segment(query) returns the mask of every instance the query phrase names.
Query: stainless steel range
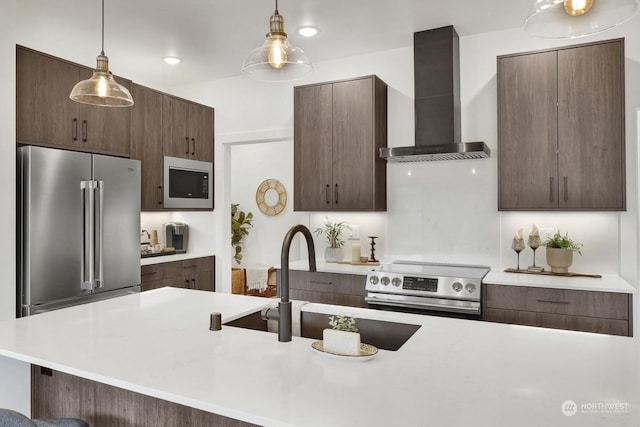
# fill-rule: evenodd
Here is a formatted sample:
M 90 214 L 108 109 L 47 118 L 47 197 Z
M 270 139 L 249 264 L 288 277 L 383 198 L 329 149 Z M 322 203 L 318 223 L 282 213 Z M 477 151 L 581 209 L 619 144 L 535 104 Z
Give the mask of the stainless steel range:
M 378 271 L 368 272 L 366 284 L 367 295 L 365 299 L 371 308 L 395 311 L 414 312 L 446 316 L 472 318 L 479 319 L 481 312 L 481 281 L 491 268 L 483 266 L 443 264 L 408 261 L 397 261 L 391 264 L 385 265 Z

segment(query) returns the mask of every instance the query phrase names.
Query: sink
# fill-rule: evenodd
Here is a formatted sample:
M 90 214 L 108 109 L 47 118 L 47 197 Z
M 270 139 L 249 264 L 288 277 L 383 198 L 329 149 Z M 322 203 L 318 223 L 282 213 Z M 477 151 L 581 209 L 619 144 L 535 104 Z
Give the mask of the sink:
M 380 349 L 396 351 L 402 347 L 420 327 L 419 325 L 362 318 L 357 316 L 356 326 L 361 336 L 361 342 L 370 344 Z M 322 330 L 328 327 L 330 315 L 323 313 L 319 313 L 307 311 L 302 311 L 300 320 L 301 326 L 301 336 L 307 338 L 322 340 Z M 276 330 L 272 331 L 268 331 L 267 325 L 267 321 L 263 320 L 260 312 L 256 312 L 224 324 L 228 326 L 267 332 L 278 332 Z

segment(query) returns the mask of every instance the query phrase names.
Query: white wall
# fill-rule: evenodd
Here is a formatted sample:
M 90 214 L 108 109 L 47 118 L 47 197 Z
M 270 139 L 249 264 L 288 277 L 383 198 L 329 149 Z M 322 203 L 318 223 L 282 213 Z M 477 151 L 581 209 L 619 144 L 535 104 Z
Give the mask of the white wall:
M 4 0 L 0 17 L 0 55 L 3 59 L 0 63 L 0 129 L 0 183 L 3 183 L 1 194 L 3 207 L 0 211 L 0 222 L 4 227 L 3 243 L 0 247 L 0 269 L 2 273 L 0 283 L 0 321 L 15 318 L 16 304 L 16 296 L 15 213 L 15 185 L 9 183 L 15 183 L 15 40 L 16 4 L 14 0 Z M 29 364 L 2 357 L 0 357 L 0 408 L 10 408 L 28 415 L 30 414 L 30 379 Z
M 491 159 L 483 160 L 388 165 L 388 211 L 379 218 L 369 214 L 330 214 L 331 219 L 370 223 L 368 233 L 379 235 L 377 254 L 384 259 L 408 258 L 441 261 L 486 264 L 496 267 L 514 266 L 516 256 L 510 248 L 511 236 L 520 226 L 528 233 L 532 223 L 567 231 L 584 245 L 583 256 L 575 259 L 575 270 L 598 273 L 618 273 L 633 284 L 637 282 L 637 247 L 638 195 L 636 153 L 635 107 L 640 106 L 640 31 L 640 14 L 621 27 L 598 36 L 576 41 L 549 41 L 528 37 L 521 28 L 461 38 L 461 86 L 462 136 L 465 141 L 485 140 L 494 154 Z M 627 169 L 627 213 L 501 213 L 497 211 L 497 141 L 496 56 L 506 54 L 616 37 L 626 37 Z M 409 47 L 338 60 L 316 63 L 312 76 L 300 82 L 280 84 L 253 82 L 240 77 L 175 88 L 184 97 L 197 98 L 216 107 L 217 132 L 224 135 L 245 132 L 253 135 L 280 129 L 285 133 L 292 133 L 293 85 L 372 74 L 376 74 L 388 84 L 388 146 L 413 145 L 413 48 Z M 313 229 L 324 219 L 324 213 L 310 214 L 310 224 Z M 527 266 L 531 261 L 532 252 L 528 249 L 520 255 Z M 319 254 L 324 246 L 321 241 L 317 241 Z M 367 239 L 362 239 L 363 248 L 367 247 Z
M 239 204 L 239 208 L 245 212 L 252 212 L 254 217 L 253 225 L 244 241 L 242 266 L 257 264 L 273 266 L 279 264 L 283 237 L 291 226 L 300 223 L 308 223 L 308 215 L 303 213 L 297 213 L 293 211 L 293 159 L 292 140 L 286 140 L 249 144 L 235 145 L 231 146 L 231 175 L 230 186 L 231 202 Z M 287 203 L 283 211 L 275 216 L 269 216 L 261 212 L 256 203 L 256 190 L 265 179 L 277 179 L 282 183 L 287 192 Z M 299 252 L 298 242 L 291 248 L 291 252 L 295 254 Z M 237 266 L 234 260 L 231 265 Z

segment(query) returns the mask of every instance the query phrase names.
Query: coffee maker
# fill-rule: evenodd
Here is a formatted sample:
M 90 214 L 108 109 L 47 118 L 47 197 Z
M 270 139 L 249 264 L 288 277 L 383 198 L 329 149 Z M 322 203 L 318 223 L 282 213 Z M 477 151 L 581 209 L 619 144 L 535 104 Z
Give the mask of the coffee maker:
M 186 253 L 188 245 L 188 225 L 184 223 L 174 222 L 164 224 L 165 238 L 165 247 L 171 247 L 175 248 L 175 253 Z

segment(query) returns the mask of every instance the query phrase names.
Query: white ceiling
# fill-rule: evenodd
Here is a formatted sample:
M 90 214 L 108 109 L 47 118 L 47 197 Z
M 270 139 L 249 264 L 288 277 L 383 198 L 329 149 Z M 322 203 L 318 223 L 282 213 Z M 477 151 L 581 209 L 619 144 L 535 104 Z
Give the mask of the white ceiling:
M 238 75 L 240 66 L 248 53 L 263 42 L 268 29 L 268 21 L 275 8 L 274 0 L 105 0 L 105 51 L 110 60 L 110 68 L 115 73 L 161 89 L 191 82 L 223 78 Z M 521 26 L 534 0 L 280 0 L 278 5 L 292 44 L 301 47 L 313 62 L 328 60 L 411 45 L 413 32 L 453 24 L 461 36 L 512 28 Z M 93 67 L 100 47 L 101 0 L 17 0 L 17 43 Z M 308 39 L 298 35 L 295 30 L 302 24 L 313 24 L 322 30 L 316 37 Z M 168 54 L 183 58 L 183 63 L 176 66 L 166 65 L 161 59 Z

